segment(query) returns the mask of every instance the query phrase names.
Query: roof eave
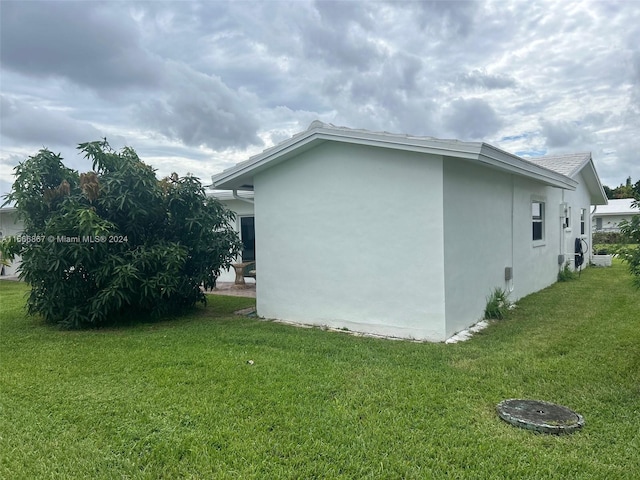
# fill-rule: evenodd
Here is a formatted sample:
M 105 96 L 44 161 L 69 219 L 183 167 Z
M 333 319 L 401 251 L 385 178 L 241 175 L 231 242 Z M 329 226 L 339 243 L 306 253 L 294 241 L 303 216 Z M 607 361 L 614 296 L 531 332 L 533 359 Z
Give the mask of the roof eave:
M 509 173 L 533 179 L 546 185 L 571 190 L 577 189 L 578 182 L 573 179 L 554 171 L 527 161 L 519 157 L 504 151 L 489 144 L 484 144 L 478 160 L 486 165 L 503 170 Z
M 263 170 L 326 141 L 332 141 L 423 153 L 446 156 L 453 156 L 465 159 L 477 159 L 482 143 L 450 141 L 391 135 L 364 131 L 345 131 L 338 129 L 323 127 L 316 127 L 293 137 L 279 145 L 260 154 L 219 174 L 212 176 L 212 188 L 219 189 L 250 189 L 253 185 L 253 176 Z
M 574 179 L 528 161 L 485 143 L 477 142 L 463 142 L 452 140 L 442 140 L 359 130 L 349 130 L 327 126 L 315 121 L 311 128 L 217 175 L 212 176 L 212 188 L 231 190 L 253 190 L 253 175 L 326 141 L 334 141 L 429 154 L 453 157 L 464 160 L 478 161 L 484 165 L 514 174 L 530 178 L 547 185 L 572 190 L 576 190 L 578 183 Z

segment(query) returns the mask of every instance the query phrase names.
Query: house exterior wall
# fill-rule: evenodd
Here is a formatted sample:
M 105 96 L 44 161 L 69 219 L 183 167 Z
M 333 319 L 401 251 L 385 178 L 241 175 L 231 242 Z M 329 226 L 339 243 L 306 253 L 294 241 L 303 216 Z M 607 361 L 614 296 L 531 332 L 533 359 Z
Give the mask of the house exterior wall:
M 17 214 L 15 210 L 0 210 L 0 230 L 1 238 L 18 235 L 23 231 L 23 222 L 17 218 Z M 20 258 L 18 255 L 10 265 L 4 267 L 4 275 L 9 276 L 17 275 L 17 269 L 20 264 Z M 3 271 L 2 266 L 0 266 L 0 274 Z
M 255 199 L 256 255 L 259 260 L 259 279 L 257 283 L 257 311 L 259 316 L 295 322 L 328 326 L 378 334 L 440 341 L 446 338 L 445 326 L 442 157 L 349 144 L 327 142 L 256 175 L 254 179 Z
M 513 265 L 512 258 L 512 179 L 511 175 L 459 160 L 446 158 L 444 164 L 444 225 L 445 247 L 446 333 L 447 338 L 482 319 L 487 298 L 496 287 L 507 289 L 509 285 L 504 280 L 504 269 Z
M 558 256 L 564 248 L 564 241 L 561 234 L 562 222 L 560 215 L 560 205 L 562 201 L 562 189 L 542 185 L 529 179 L 513 176 L 514 200 L 513 206 L 514 210 L 513 233 L 514 244 L 513 263 L 513 281 L 510 287 L 511 291 L 510 300 L 515 301 L 524 296 L 542 289 L 557 281 L 557 275 L 561 266 L 558 262 Z M 544 230 L 543 239 L 539 241 L 534 241 L 532 235 L 532 201 L 540 201 L 544 203 Z
M 569 227 L 563 227 L 565 260 L 569 263 L 571 267 L 575 267 L 574 263 L 575 251 L 575 239 L 579 238 L 583 240 L 584 259 L 583 267 L 588 266 L 592 255 L 592 221 L 590 211 L 590 196 L 584 179 L 581 173 L 573 178 L 579 182 L 578 186 L 575 191 L 563 191 L 563 201 L 570 209 L 570 216 Z M 584 210 L 584 233 L 582 232 L 581 219 L 581 210 Z
M 240 219 L 245 216 L 254 216 L 254 206 L 247 202 L 234 199 L 219 199 L 220 202 L 236 214 L 236 218 L 233 227 L 236 232 L 240 233 Z M 235 272 L 233 268 L 226 270 L 222 270 L 217 282 L 235 282 Z M 253 283 L 256 281 L 251 278 L 245 278 L 245 283 Z M 234 262 L 242 262 L 241 256 L 238 256 Z
M 573 267 L 575 237 L 583 238 L 589 246 L 585 251 L 585 267 L 589 263 L 591 242 L 589 210 L 590 197 L 582 178 L 576 178 L 580 183 L 575 192 L 547 186 L 530 180 L 458 160 L 444 161 L 444 219 L 445 253 L 446 331 L 448 337 L 482 319 L 488 296 L 497 287 L 510 292 L 509 299 L 513 301 L 546 287 L 557 281 L 558 270 L 564 266 L 558 263 L 558 255 L 563 254 Z M 540 241 L 533 241 L 531 204 L 534 200 L 544 202 L 544 238 Z M 566 228 L 561 213 L 564 202 L 571 209 L 570 224 Z M 580 209 L 585 209 L 585 233 L 581 234 Z M 505 280 L 505 267 L 513 267 L 513 281 Z

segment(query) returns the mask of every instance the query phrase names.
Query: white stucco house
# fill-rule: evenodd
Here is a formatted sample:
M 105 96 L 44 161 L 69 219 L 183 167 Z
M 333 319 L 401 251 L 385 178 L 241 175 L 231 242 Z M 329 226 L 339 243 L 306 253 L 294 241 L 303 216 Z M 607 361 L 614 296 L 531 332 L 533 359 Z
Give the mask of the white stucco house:
M 23 222 L 17 218 L 17 212 L 15 207 L 4 207 L 0 209 L 0 241 L 2 238 L 15 236 L 23 232 Z M 17 275 L 17 268 L 20 263 L 20 258 L 19 256 L 7 265 L 0 264 L 0 276 L 13 276 Z
M 625 199 L 609 199 L 607 205 L 598 206 L 594 206 L 592 217 L 592 224 L 595 232 L 620 232 L 619 224 L 623 221 L 630 221 L 633 215 L 640 215 L 640 210 L 632 205 L 634 201 L 633 197 Z
M 350 329 L 354 331 L 440 342 L 481 319 L 489 294 L 497 287 L 508 290 L 512 301 L 554 283 L 565 262 L 573 263 L 575 242 L 591 245 L 590 205 L 606 205 L 606 197 L 589 153 L 527 160 L 482 142 L 464 142 L 351 129 L 315 122 L 305 131 L 211 178 L 213 188 L 238 193 L 254 193 L 255 255 L 257 266 L 257 315 L 267 318 Z M 585 248 L 587 266 L 591 248 Z
M 243 244 L 242 250 L 235 262 L 239 262 L 255 261 L 255 237 L 254 214 L 254 196 L 253 191 L 246 191 L 233 193 L 229 191 L 214 191 L 207 194 L 217 199 L 229 209 L 235 213 L 236 217 L 234 227 Z M 217 280 L 219 282 L 235 282 L 235 271 L 232 269 L 222 271 Z M 255 283 L 255 280 L 251 278 L 246 278 L 245 283 Z

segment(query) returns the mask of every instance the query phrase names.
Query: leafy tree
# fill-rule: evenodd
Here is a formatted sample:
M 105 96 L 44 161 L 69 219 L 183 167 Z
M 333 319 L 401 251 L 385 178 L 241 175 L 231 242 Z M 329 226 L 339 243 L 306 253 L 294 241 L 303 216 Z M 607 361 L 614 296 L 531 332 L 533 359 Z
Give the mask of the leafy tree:
M 621 253 L 623 260 L 628 263 L 630 272 L 634 277 L 634 284 L 640 289 L 640 215 L 633 215 L 629 221 L 624 221 L 620 223 L 620 229 L 622 234 L 626 237 L 626 241 L 632 245 L 622 249 Z M 640 200 L 635 200 L 632 205 L 636 208 L 640 208 Z
M 4 198 L 14 203 L 25 226 L 24 235 L 4 241 L 2 248 L 6 255 L 22 255 L 20 276 L 32 286 L 27 303 L 29 314 L 40 314 L 48 321 L 68 327 L 99 326 L 123 317 L 156 316 L 172 313 L 207 300 L 201 287 L 212 288 L 222 268 L 227 268 L 240 249 L 240 242 L 230 224 L 235 215 L 216 200 L 208 197 L 198 179 L 190 175 L 179 177 L 176 173 L 160 181 L 156 178 L 154 169 L 142 162 L 133 149 L 127 147 L 119 152 L 112 150 L 106 140 L 80 144 L 78 148 L 92 163 L 93 171 L 81 174 L 64 166 L 61 157 L 45 149 L 16 166 L 12 191 Z
M 621 184 L 617 187 L 612 189 L 604 184 L 603 188 L 608 199 L 640 198 L 640 180 L 634 184 L 632 184 L 632 180 L 630 176 L 626 180 L 625 185 Z

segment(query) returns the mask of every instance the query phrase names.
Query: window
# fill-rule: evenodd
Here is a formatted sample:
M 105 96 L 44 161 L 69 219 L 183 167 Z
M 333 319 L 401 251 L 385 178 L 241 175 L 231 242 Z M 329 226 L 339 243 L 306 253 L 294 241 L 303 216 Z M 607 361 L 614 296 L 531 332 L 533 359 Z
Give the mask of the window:
M 533 234 L 532 239 L 535 241 L 543 240 L 544 236 L 544 203 L 539 201 L 532 201 L 532 227 Z
M 584 235 L 585 233 L 585 227 L 586 213 L 586 209 L 581 209 L 580 224 L 580 231 L 581 235 Z
M 240 234 L 243 246 L 242 251 L 242 262 L 255 261 L 255 238 L 254 217 L 240 217 Z
M 571 207 L 565 207 L 565 217 L 564 228 L 570 228 L 571 226 Z

